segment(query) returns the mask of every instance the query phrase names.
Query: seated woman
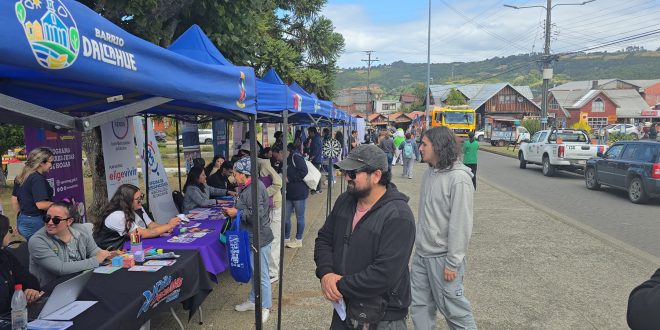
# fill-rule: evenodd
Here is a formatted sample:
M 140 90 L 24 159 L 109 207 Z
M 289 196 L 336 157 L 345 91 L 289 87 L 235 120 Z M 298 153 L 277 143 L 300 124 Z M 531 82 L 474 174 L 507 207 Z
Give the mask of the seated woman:
M 217 200 L 211 198 L 211 196 L 215 196 L 219 197 L 229 195 L 236 196 L 236 193 L 225 189 L 216 188 L 208 186 L 206 182 L 206 175 L 203 168 L 193 167 L 188 174 L 184 188 L 184 197 L 183 208 L 185 213 L 192 209 L 202 207 L 210 207 L 217 204 Z
M 94 239 L 99 247 L 104 249 L 113 250 L 121 249 L 124 243 L 128 238 L 128 234 L 135 231 L 144 238 L 150 238 L 159 236 L 164 233 L 170 232 L 182 221 L 177 217 L 171 218 L 167 224 L 159 224 L 151 220 L 142 207 L 143 194 L 140 192 L 139 188 L 131 184 L 122 184 L 117 190 L 109 202 L 104 208 L 101 213 L 101 217 L 102 221 L 97 222 L 94 227 Z
M 42 288 L 59 277 L 95 268 L 100 264 L 113 256 L 109 251 L 100 249 L 93 240 L 91 230 L 84 224 L 80 223 L 81 218 L 74 204 L 62 202 L 55 202 L 48 210 L 44 220 L 45 226 L 36 232 L 29 241 L 28 246 L 30 257 L 29 272 L 37 277 Z
M 28 304 L 40 298 L 43 292 L 41 292 L 38 280 L 32 275 L 28 271 L 13 254 L 7 251 L 6 247 L 12 239 L 10 234 L 14 232 L 9 225 L 9 219 L 5 216 L 0 214 L 0 238 L 2 238 L 2 249 L 0 249 L 0 315 L 7 313 L 11 310 L 11 299 L 14 293 L 15 284 L 22 284 Z

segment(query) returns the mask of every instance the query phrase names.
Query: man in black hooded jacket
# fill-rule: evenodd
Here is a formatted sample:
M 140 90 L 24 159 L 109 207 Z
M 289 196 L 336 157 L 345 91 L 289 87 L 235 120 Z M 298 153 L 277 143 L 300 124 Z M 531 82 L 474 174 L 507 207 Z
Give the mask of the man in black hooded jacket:
M 410 280 L 408 265 L 415 239 L 414 216 L 408 204 L 408 197 L 400 193 L 392 183 L 386 154 L 375 145 L 361 145 L 351 151 L 347 158 L 334 166 L 342 170 L 348 183 L 348 192 L 340 195 L 324 225 L 319 231 L 315 246 L 316 275 L 321 281 L 322 292 L 327 299 L 333 302 L 344 301 L 349 311 L 346 320 L 342 321 L 335 310 L 330 329 L 363 328 L 364 323 L 369 323 L 371 329 L 384 326 L 388 329 L 406 329 L 405 319 L 411 301 Z M 361 303 L 365 309 L 369 306 L 383 306 L 384 313 L 376 311 L 378 321 L 367 322 L 359 318 L 360 308 L 353 308 Z M 368 317 L 373 311 L 362 315 Z

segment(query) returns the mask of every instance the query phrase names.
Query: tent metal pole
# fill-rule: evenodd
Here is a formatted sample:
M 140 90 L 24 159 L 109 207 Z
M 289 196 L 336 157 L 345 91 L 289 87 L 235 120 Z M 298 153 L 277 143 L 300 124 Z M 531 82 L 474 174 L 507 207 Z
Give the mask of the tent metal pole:
M 144 120 L 144 155 L 143 160 L 145 165 L 144 168 L 145 181 L 146 209 L 149 213 L 150 210 L 149 205 L 149 171 L 150 171 L 149 167 L 148 140 L 148 117 L 145 113 L 143 116 Z
M 19 124 L 27 122 L 37 121 L 48 124 L 50 126 L 59 129 L 82 129 L 82 127 L 76 127 L 77 118 L 60 113 L 56 111 L 0 93 L 0 108 L 9 112 L 9 118 L 16 116 L 16 124 Z
M 254 266 L 253 279 L 255 295 L 255 324 L 257 330 L 261 330 L 263 326 L 262 321 L 262 311 L 261 274 L 260 253 L 261 253 L 259 228 L 260 230 L 260 219 L 258 199 L 258 185 L 257 155 L 256 124 L 256 115 L 249 115 L 250 146 L 251 150 L 250 154 L 252 187 L 251 191 L 252 207 L 253 212 L 252 217 L 254 242 L 253 243 L 253 264 Z
M 284 264 L 284 249 L 285 221 L 287 215 L 286 212 L 286 198 L 287 186 L 288 154 L 288 110 L 284 110 L 282 118 L 283 122 L 281 130 L 283 134 L 283 150 L 282 173 L 283 177 L 281 195 L 282 193 L 282 208 L 281 210 L 282 214 L 280 224 L 280 243 L 278 247 L 280 250 L 279 271 L 278 300 L 278 309 L 277 330 L 281 329 L 282 307 L 283 284 Z
M 178 176 L 179 192 L 182 192 L 182 180 L 181 176 L 180 155 L 180 142 L 178 136 L 179 138 L 179 123 L 178 119 L 175 119 L 175 127 L 176 131 L 175 134 L 176 146 L 177 160 Z
M 343 140 L 343 145 L 346 146 L 346 150 L 349 150 L 351 146 L 350 143 L 347 143 L 351 140 L 350 139 L 346 139 L 347 135 L 346 134 L 346 123 L 344 122 L 342 126 L 343 137 L 342 137 L 344 141 Z M 343 176 L 342 175 L 341 181 L 341 185 L 340 190 L 342 194 L 345 190 L 345 181 Z M 342 151 L 343 153 L 343 149 L 342 147 Z
M 103 124 L 117 119 L 135 115 L 139 112 L 156 107 L 171 101 L 172 99 L 161 97 L 151 97 L 151 98 L 120 106 L 116 108 L 108 110 L 85 117 L 81 119 L 84 125 L 85 129 L 90 129 Z
M 332 168 L 332 156 L 329 156 L 328 159 L 327 169 L 326 170 L 327 174 L 326 174 L 328 185 L 327 199 L 326 208 L 326 219 L 329 215 L 332 207 L 332 178 L 331 174 Z M 329 126 L 330 136 L 328 140 L 332 139 L 332 122 L 329 122 Z

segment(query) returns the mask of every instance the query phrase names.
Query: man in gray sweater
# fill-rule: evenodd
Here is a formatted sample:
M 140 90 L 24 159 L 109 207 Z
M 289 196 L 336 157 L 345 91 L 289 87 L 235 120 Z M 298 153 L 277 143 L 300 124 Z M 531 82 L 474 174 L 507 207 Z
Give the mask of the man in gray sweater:
M 472 176 L 470 169 L 461 163 L 455 134 L 447 127 L 435 127 L 425 132 L 419 148 L 423 161 L 429 164 L 422 180 L 419 204 L 415 252 L 413 258 L 411 274 L 412 300 L 411 306 L 413 323 L 416 329 L 435 329 L 437 309 L 443 314 L 450 329 L 477 329 L 470 304 L 464 294 L 463 280 L 466 266 L 465 258 L 473 224 L 473 200 L 474 188 L 471 180 Z

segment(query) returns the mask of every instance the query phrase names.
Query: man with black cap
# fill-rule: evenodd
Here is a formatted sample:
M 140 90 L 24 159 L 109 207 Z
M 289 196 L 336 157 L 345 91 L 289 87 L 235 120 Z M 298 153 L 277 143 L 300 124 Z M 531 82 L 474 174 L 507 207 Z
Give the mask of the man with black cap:
M 348 312 L 344 321 L 335 310 L 330 329 L 361 329 L 368 324 L 368 328 L 406 329 L 405 320 L 411 300 L 410 279 L 408 265 L 415 239 L 414 216 L 408 204 L 408 197 L 398 191 L 391 181 L 387 157 L 381 149 L 372 144 L 356 146 L 344 160 L 334 165 L 342 170 L 348 186 L 347 191 L 339 196 L 323 227 L 319 230 L 315 245 L 314 258 L 317 266 L 316 275 L 321 281 L 322 294 L 332 303 L 345 303 Z

